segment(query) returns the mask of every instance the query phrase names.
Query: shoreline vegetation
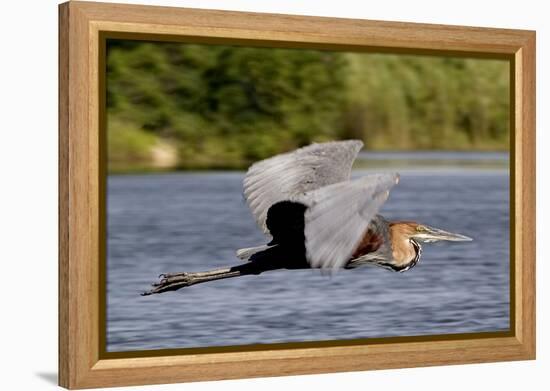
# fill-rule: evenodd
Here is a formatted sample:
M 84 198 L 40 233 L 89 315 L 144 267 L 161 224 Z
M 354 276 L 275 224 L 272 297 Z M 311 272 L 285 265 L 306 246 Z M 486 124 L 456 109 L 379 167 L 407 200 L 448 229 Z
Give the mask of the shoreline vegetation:
M 427 171 L 456 169 L 465 170 L 509 170 L 509 157 L 506 152 L 484 151 L 480 152 L 448 151 L 435 150 L 437 151 L 413 151 L 414 157 L 410 157 L 410 151 L 364 151 L 357 157 L 352 170 L 413 170 Z M 180 173 L 231 172 L 244 172 L 249 167 L 185 168 L 153 166 L 134 166 L 129 170 L 109 170 L 108 175 L 139 175 Z
M 245 170 L 252 162 L 314 142 L 354 138 L 363 139 L 366 151 L 412 151 L 416 150 L 465 151 L 507 151 L 509 142 L 509 66 L 507 61 L 480 59 L 363 53 L 334 52 L 314 50 L 183 44 L 121 40 L 109 40 L 107 48 L 107 164 L 109 173 L 163 172 L 197 170 Z

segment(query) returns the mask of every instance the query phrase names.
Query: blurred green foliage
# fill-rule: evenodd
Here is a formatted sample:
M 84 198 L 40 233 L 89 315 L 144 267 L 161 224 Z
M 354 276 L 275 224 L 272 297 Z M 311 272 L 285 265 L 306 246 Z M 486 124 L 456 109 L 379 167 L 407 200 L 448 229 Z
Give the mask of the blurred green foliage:
M 107 108 L 108 162 L 110 171 L 163 168 L 242 168 L 254 161 L 316 141 L 349 138 L 363 138 L 367 149 L 392 149 L 504 150 L 508 148 L 509 126 L 509 69 L 506 61 L 442 57 L 336 52 L 297 49 L 267 48 L 109 40 L 107 55 Z M 156 161 L 154 150 L 160 143 L 172 145 L 176 157 L 168 167 Z

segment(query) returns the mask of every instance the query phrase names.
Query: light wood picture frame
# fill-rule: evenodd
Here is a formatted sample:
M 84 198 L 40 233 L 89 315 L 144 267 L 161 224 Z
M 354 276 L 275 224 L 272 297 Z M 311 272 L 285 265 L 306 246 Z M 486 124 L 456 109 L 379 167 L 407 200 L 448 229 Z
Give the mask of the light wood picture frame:
M 518 30 L 267 14 L 70 1 L 59 6 L 59 385 L 70 389 L 320 373 L 535 359 L 535 31 Z M 511 108 L 510 185 L 511 189 L 510 332 L 373 339 L 362 343 L 334 343 L 265 345 L 260 349 L 201 349 L 185 352 L 159 352 L 150 355 L 106 354 L 105 349 L 105 142 L 104 137 L 105 41 L 107 37 L 202 43 L 232 43 L 258 46 L 370 51 L 374 52 L 484 57 L 505 59 L 510 62 Z

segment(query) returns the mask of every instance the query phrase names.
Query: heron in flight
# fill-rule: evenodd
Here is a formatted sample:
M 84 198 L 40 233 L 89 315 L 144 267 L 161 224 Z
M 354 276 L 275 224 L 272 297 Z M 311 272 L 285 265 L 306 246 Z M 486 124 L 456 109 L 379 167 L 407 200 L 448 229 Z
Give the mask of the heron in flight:
M 389 221 L 377 213 L 389 196 L 389 192 L 399 181 L 398 174 L 370 174 L 354 180 L 350 179 L 352 164 L 363 144 L 360 140 L 348 140 L 312 144 L 288 153 L 281 154 L 253 164 L 248 170 L 244 179 L 244 196 L 258 225 L 271 239 L 267 245 L 237 250 L 237 257 L 246 262 L 240 265 L 203 272 L 189 272 L 161 274 L 151 290 L 142 294 L 148 295 L 175 290 L 204 282 L 246 275 L 257 275 L 264 272 L 281 269 L 304 269 L 315 268 L 330 272 L 342 269 L 353 269 L 365 265 L 374 265 L 398 272 L 407 271 L 418 263 L 422 253 L 421 243 L 440 241 L 468 241 L 473 239 L 463 235 L 448 232 L 412 221 Z

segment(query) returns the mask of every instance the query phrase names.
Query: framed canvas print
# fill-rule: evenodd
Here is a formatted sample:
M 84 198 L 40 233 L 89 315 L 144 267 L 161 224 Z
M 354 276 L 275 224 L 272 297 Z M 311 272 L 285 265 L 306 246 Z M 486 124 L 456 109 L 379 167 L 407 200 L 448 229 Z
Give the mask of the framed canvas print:
M 83 388 L 531 359 L 535 358 L 535 32 L 529 31 L 97 3 L 72 1 L 60 5 L 59 226 L 59 384 L 67 388 Z

